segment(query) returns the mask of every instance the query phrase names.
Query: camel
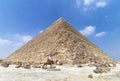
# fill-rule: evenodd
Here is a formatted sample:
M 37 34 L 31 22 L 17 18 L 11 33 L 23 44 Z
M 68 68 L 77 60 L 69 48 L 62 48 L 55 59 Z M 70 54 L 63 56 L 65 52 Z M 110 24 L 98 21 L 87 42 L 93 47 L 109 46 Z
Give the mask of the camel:
M 50 68 L 52 68 L 52 65 L 57 63 L 58 61 L 57 59 L 55 62 L 48 59 L 47 62 L 43 63 L 43 64 L 42 68 L 45 69 L 47 69 L 47 65 L 50 65 Z M 45 68 L 45 66 L 46 66 L 46 67 Z

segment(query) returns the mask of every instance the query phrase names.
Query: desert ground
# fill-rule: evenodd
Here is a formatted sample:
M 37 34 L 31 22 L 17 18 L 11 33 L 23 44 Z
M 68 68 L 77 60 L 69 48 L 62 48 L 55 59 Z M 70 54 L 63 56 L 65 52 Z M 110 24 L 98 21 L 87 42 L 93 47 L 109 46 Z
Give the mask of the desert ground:
M 120 64 L 118 63 L 115 68 L 114 66 L 108 73 L 104 73 L 98 74 L 93 72 L 93 71 L 96 67 L 93 66 L 93 67 L 88 66 L 80 67 L 68 65 L 63 65 L 61 66 L 57 65 L 56 68 L 57 69 L 61 71 L 49 71 L 44 69 L 38 68 L 32 68 L 28 69 L 20 68 L 15 68 L 15 65 L 11 65 L 7 68 L 6 68 L 2 66 L 0 66 L 0 81 L 120 81 Z M 89 78 L 88 75 L 90 75 L 91 73 L 92 77 L 93 78 Z

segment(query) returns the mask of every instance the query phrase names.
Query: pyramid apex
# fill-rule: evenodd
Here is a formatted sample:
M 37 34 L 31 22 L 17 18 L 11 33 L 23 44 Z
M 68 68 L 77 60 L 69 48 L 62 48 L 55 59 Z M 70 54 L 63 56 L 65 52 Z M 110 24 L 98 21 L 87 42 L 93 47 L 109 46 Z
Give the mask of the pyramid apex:
M 63 18 L 61 17 L 59 18 L 53 23 L 50 25 L 55 25 L 57 22 L 57 24 L 60 23 L 67 23 L 67 21 Z
M 58 18 L 60 19 L 64 18 L 62 17 Z
M 58 21 L 65 21 L 64 18 L 60 17 L 60 18 L 56 20 Z

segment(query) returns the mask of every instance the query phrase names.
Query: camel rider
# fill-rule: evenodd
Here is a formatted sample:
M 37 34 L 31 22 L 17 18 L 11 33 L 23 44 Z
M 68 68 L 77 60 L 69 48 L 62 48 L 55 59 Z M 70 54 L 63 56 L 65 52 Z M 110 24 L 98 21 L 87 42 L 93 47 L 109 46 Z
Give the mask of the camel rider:
M 48 57 L 48 60 L 46 61 L 53 63 L 53 60 L 52 55 L 51 53 Z
M 53 61 L 52 54 L 50 54 L 48 58 L 50 61 Z

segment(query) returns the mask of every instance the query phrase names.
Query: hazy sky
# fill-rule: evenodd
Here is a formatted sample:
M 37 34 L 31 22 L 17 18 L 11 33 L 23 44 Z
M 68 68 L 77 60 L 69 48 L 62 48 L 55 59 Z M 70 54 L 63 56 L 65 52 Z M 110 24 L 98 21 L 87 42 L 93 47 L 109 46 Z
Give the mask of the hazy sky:
M 120 61 L 120 0 L 0 0 L 0 57 L 6 57 L 16 50 L 39 33 L 45 30 L 49 25 L 55 21 L 60 17 L 62 17 L 70 23 L 77 30 L 83 34 L 109 55 L 115 59 Z

